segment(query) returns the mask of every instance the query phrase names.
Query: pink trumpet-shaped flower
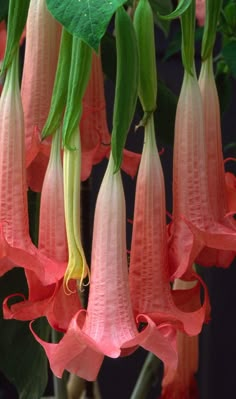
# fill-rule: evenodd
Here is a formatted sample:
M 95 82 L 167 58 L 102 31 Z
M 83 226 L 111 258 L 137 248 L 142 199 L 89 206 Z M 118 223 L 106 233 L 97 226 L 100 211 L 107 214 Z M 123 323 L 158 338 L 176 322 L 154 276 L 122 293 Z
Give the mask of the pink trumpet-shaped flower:
M 51 259 L 66 264 L 68 258 L 67 241 L 65 227 L 63 182 L 63 174 L 61 161 L 60 138 L 60 131 L 57 131 L 53 137 L 50 157 L 42 189 L 40 208 L 39 239 L 39 248 L 41 252 Z M 37 277 L 34 272 L 30 270 L 25 271 L 28 284 L 29 294 L 28 299 L 13 305 L 9 309 L 7 304 L 9 297 L 5 299 L 3 306 L 4 318 L 12 318 L 20 320 L 31 320 L 42 316 L 46 316 L 51 326 L 57 329 L 65 331 L 73 314 L 81 307 L 77 293 L 68 296 L 63 289 L 62 279 L 48 286 L 44 286 Z M 76 290 L 75 282 L 71 282 L 71 289 Z
M 48 344 L 35 335 L 44 348 L 48 357 L 52 371 L 60 378 L 64 369 L 89 380 L 95 379 L 99 371 L 104 355 L 114 358 L 131 353 L 139 345 L 153 352 L 166 362 L 174 367 L 176 366 L 176 358 L 172 332 L 165 323 L 161 324 L 157 329 L 153 322 L 146 316 L 139 317 L 148 325 L 141 332 L 137 330 L 130 301 L 128 285 L 128 272 L 126 248 L 125 219 L 125 200 L 120 172 L 114 173 L 114 163 L 111 156 L 98 196 L 95 212 L 92 252 L 91 277 L 91 283 L 87 313 L 80 311 L 74 315 L 66 333 L 59 344 Z
M 232 251 L 226 251 L 209 248 L 204 249 L 200 254 L 197 260 L 201 265 L 213 265 L 225 267 L 229 266 L 235 257 L 236 249 L 235 245 L 236 223 L 232 215 L 226 215 L 229 211 L 227 200 L 227 190 L 225 180 L 224 164 L 223 157 L 221 132 L 220 111 L 217 89 L 216 88 L 213 70 L 212 57 L 203 62 L 199 79 L 199 84 L 202 97 L 204 114 L 204 132 L 206 159 L 206 171 L 209 193 L 210 206 L 215 220 L 230 229 L 232 234 Z
M 172 369 L 166 365 L 164 368 L 164 377 L 162 383 L 162 390 L 161 399 L 199 399 L 199 394 L 195 377 L 195 375 L 198 369 L 198 336 L 194 336 L 190 337 L 183 333 L 178 331 L 177 336 L 178 362 L 178 366 L 176 370 Z M 184 282 L 180 280 L 176 280 L 174 284 L 174 289 L 184 290 L 188 289 L 190 284 L 194 284 L 189 282 Z
M 196 18 L 199 26 L 203 26 L 205 22 L 205 17 L 206 9 L 205 11 L 206 6 L 205 4 L 205 0 L 196 0 Z
M 101 57 L 93 53 L 92 68 L 90 78 L 83 100 L 83 112 L 80 124 L 81 141 L 82 151 L 81 177 L 82 181 L 86 180 L 91 174 L 92 166 L 102 161 L 105 157 L 109 157 L 111 137 L 107 126 L 106 109 L 106 105 L 104 91 L 104 80 L 101 62 Z M 136 174 L 140 159 L 140 155 L 124 149 L 124 159 L 122 163 L 122 169 L 133 178 Z
M 46 169 L 50 151 L 50 140 L 48 139 L 41 143 L 40 138 L 40 134 L 46 120 L 49 110 L 56 69 L 59 48 L 60 30 L 60 26 L 47 10 L 46 4 L 46 0 L 33 0 L 30 4 L 27 21 L 27 35 L 24 64 L 21 90 L 24 113 L 25 129 L 26 161 L 26 166 L 28 169 L 28 174 L 27 178 L 29 186 L 35 191 L 41 191 L 44 176 Z
M 170 227 L 170 249 L 169 253 L 172 270 L 172 278 L 180 277 L 185 273 L 191 273 L 191 266 L 203 249 L 207 247 L 214 251 L 216 249 L 230 251 L 234 251 L 236 243 L 236 233 L 232 224 L 232 220 L 215 215 L 210 202 L 212 197 L 209 190 L 206 148 L 208 143 L 205 139 L 205 130 L 202 99 L 198 83 L 196 77 L 185 72 L 183 84 L 178 103 L 176 115 L 175 132 L 174 157 L 173 182 L 173 222 Z M 214 154 L 212 162 L 218 163 L 217 154 Z M 218 262 L 218 264 L 224 266 L 225 262 Z M 225 190 L 224 185 L 220 190 Z M 212 264 L 215 264 L 216 258 Z
M 42 254 L 32 243 L 29 234 L 26 179 L 25 166 L 24 127 L 23 113 L 19 88 L 18 73 L 18 52 L 17 52 L 12 63 L 8 69 L 4 86 L 0 101 L 0 168 L 1 172 L 0 177 L 0 276 L 17 265 L 34 271 L 43 284 L 50 284 L 54 282 L 63 275 L 63 269 L 60 263 L 52 261 Z
M 145 135 L 144 146 L 137 180 L 131 251 L 129 280 L 130 284 L 131 298 L 135 316 L 142 314 L 148 315 L 155 323 L 170 323 L 173 329 L 179 329 L 184 331 L 190 335 L 195 335 L 199 333 L 205 318 L 205 311 L 206 301 L 203 307 L 199 306 L 199 310 L 194 307 L 188 312 L 184 311 L 176 306 L 171 290 L 169 279 L 169 272 L 168 257 L 166 224 L 165 191 L 163 174 L 160 160 L 156 145 L 153 119 L 153 115 L 148 121 L 145 130 Z M 186 291 L 186 300 L 193 294 L 192 290 Z M 174 299 L 178 302 L 178 296 Z

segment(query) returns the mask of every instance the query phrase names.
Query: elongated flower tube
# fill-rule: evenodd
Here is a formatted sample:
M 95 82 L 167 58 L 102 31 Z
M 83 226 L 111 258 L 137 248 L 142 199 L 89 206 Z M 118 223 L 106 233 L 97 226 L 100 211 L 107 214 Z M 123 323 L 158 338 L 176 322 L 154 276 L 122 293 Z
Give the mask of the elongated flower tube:
M 81 240 L 80 223 L 80 186 L 81 164 L 81 150 L 79 130 L 76 130 L 72 136 L 70 144 L 73 148 L 72 150 L 64 148 L 64 162 L 63 166 L 64 176 L 64 200 L 65 212 L 66 228 L 69 256 L 68 266 L 65 273 L 64 280 L 66 290 L 70 292 L 69 283 L 70 279 L 79 280 L 81 286 L 84 278 L 88 275 L 88 268 L 83 249 Z
M 63 276 L 63 270 L 60 264 L 49 259 L 38 250 L 32 243 L 29 234 L 27 196 L 26 176 L 25 169 L 24 126 L 22 105 L 19 88 L 18 65 L 18 51 L 14 57 L 13 61 L 8 70 L 2 94 L 0 100 L 0 170 L 2 171 L 0 181 L 0 276 L 17 265 L 34 271 L 43 284 L 50 284 Z
M 208 57 L 202 64 L 199 80 L 199 84 L 203 102 L 204 124 L 204 135 L 206 158 L 206 172 L 208 185 L 210 206 L 215 220 L 231 230 L 232 236 L 232 251 L 220 251 L 207 248 L 202 251 L 198 258 L 198 263 L 208 266 L 213 265 L 226 267 L 230 265 L 234 258 L 235 254 L 235 245 L 236 223 L 232 215 L 226 216 L 229 211 L 227 201 L 227 194 L 225 178 L 222 144 L 221 131 L 220 112 L 218 96 L 213 72 L 212 57 Z
M 135 315 L 142 314 L 148 315 L 156 324 L 164 322 L 171 324 L 173 329 L 179 329 L 184 331 L 190 335 L 195 335 L 200 332 L 205 316 L 205 310 L 206 301 L 203 307 L 199 306 L 199 309 L 193 308 L 191 312 L 186 312 L 176 306 L 171 290 L 169 279 L 169 271 L 168 256 L 166 224 L 165 191 L 162 168 L 156 144 L 153 118 L 153 114 L 148 120 L 145 129 L 144 147 L 137 179 L 131 250 L 129 279 L 132 303 Z M 186 301 L 192 294 L 191 290 L 186 292 Z
M 47 9 L 45 0 L 36 0 L 30 2 L 30 4 L 27 21 L 27 35 L 24 64 L 21 90 L 24 113 L 25 127 L 26 163 L 28 170 L 28 185 L 35 191 L 41 191 L 42 184 L 48 161 L 50 152 L 49 140 L 40 143 L 40 134 L 46 120 L 49 110 L 58 56 L 60 35 L 60 26 L 54 18 L 50 14 Z
M 195 375 L 198 369 L 198 336 L 190 337 L 182 332 L 177 332 L 178 366 L 176 371 L 167 366 L 164 367 L 164 377 L 162 383 L 162 390 L 161 399 L 199 399 L 199 394 L 195 377 Z M 195 282 L 185 282 L 177 279 L 174 284 L 174 289 L 185 290 L 190 288 Z M 195 299 L 199 301 L 199 297 Z
M 62 263 L 63 273 L 68 259 L 68 253 L 65 227 L 64 206 L 63 179 L 63 174 L 61 160 L 61 150 L 60 129 L 53 137 L 50 157 L 42 189 L 40 208 L 39 239 L 39 249 L 49 258 Z M 62 283 L 62 279 L 48 286 L 44 286 L 37 277 L 34 272 L 30 270 L 25 270 L 29 292 L 28 299 L 13 305 L 9 309 L 7 305 L 9 297 L 4 301 L 3 308 L 5 318 L 12 318 L 20 320 L 31 320 L 39 317 L 46 316 L 51 326 L 57 329 L 65 331 L 72 316 L 81 306 L 77 292 L 69 296 L 65 294 Z M 73 289 L 75 290 L 76 286 L 74 281 Z
M 131 305 L 128 286 L 128 271 L 126 249 L 125 218 L 125 201 L 120 172 L 114 173 L 114 162 L 111 156 L 98 196 L 95 212 L 92 252 L 91 277 L 91 283 L 87 313 L 80 311 L 72 318 L 69 328 L 59 344 L 48 344 L 35 335 L 36 339 L 42 344 L 49 359 L 50 365 L 54 373 L 60 377 L 65 369 L 89 380 L 95 379 L 100 368 L 104 355 L 114 358 L 131 353 L 139 345 L 153 352 L 167 363 L 175 367 L 176 361 L 174 342 L 174 335 L 165 322 L 158 327 L 145 315 L 141 319 L 148 325 L 141 332 L 137 330 Z
M 174 159 L 173 180 L 173 223 L 170 229 L 171 236 L 170 241 L 170 257 L 172 269 L 172 277 L 180 277 L 187 271 L 191 272 L 191 265 L 202 250 L 206 247 L 222 250 L 234 251 L 236 243 L 236 235 L 232 228 L 232 223 L 227 220 L 221 220 L 215 217 L 210 201 L 208 182 L 206 148 L 204 132 L 204 120 L 202 98 L 196 77 L 191 75 L 185 71 L 184 80 L 177 107 L 175 129 Z M 217 162 L 216 158 L 213 162 Z
M 80 123 L 82 157 L 81 180 L 85 180 L 90 176 L 91 172 L 92 166 L 101 162 L 104 157 L 109 157 L 110 149 L 111 136 L 108 129 L 106 111 L 106 105 L 104 91 L 104 80 L 101 62 L 101 56 L 93 53 L 92 68 L 90 78 L 83 100 L 83 111 Z M 124 149 L 124 158 L 122 164 L 122 169 L 133 178 L 136 175 L 140 159 L 140 155 Z

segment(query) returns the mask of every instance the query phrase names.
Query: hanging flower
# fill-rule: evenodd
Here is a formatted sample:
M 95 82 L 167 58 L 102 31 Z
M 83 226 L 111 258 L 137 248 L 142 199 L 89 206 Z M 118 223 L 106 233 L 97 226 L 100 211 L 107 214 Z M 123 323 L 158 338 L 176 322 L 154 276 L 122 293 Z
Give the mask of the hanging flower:
M 229 239 L 231 231 L 232 237 L 231 251 L 225 251 L 212 248 L 205 248 L 200 254 L 197 260 L 200 264 L 207 266 L 211 265 L 227 267 L 231 264 L 235 256 L 235 247 L 236 223 L 232 215 L 227 215 L 229 211 L 227 200 L 227 191 L 226 187 L 223 156 L 222 145 L 221 131 L 220 112 L 218 96 L 213 72 L 212 57 L 203 62 L 199 79 L 199 84 L 203 102 L 204 118 L 204 135 L 206 158 L 206 173 L 208 185 L 210 206 L 213 213 L 214 219 L 228 229 Z
M 68 259 L 67 241 L 66 237 L 65 226 L 63 188 L 63 174 L 61 161 L 60 136 L 60 131 L 57 131 L 53 137 L 50 157 L 42 189 L 40 208 L 39 239 L 39 248 L 43 254 L 49 258 L 61 263 L 63 268 L 62 273 L 64 273 L 66 263 Z M 8 307 L 8 300 L 13 297 L 17 297 L 18 293 L 5 299 L 3 305 L 4 317 L 8 319 L 12 318 L 20 320 L 32 320 L 46 315 L 50 324 L 53 328 L 65 331 L 72 316 L 81 306 L 76 290 L 76 286 L 75 282 L 71 282 L 71 287 L 76 293 L 68 296 L 64 291 L 62 278 L 53 284 L 45 286 L 40 281 L 32 270 L 25 270 L 29 292 L 28 299 Z
M 125 231 L 125 201 L 120 172 L 114 173 L 114 163 L 111 156 L 97 199 L 94 224 L 91 272 L 91 284 L 87 312 L 80 311 L 74 315 L 67 331 L 59 344 L 46 343 L 34 334 L 36 338 L 44 348 L 49 359 L 50 365 L 55 375 L 60 377 L 65 369 L 88 380 L 96 379 L 102 362 L 105 355 L 114 358 L 131 353 L 139 345 L 153 352 L 166 362 L 174 367 L 176 366 L 176 361 L 174 341 L 174 335 L 168 325 L 164 323 L 157 327 L 147 316 L 140 316 L 140 320 L 148 325 L 139 333 L 136 327 L 129 295 L 128 282 L 128 274 Z
M 202 250 L 206 247 L 213 249 L 232 251 L 235 250 L 236 240 L 236 234 L 231 220 L 218 217 L 216 218 L 210 202 L 211 194 L 209 193 L 207 167 L 206 145 L 204 133 L 205 128 L 204 123 L 203 108 L 201 95 L 196 77 L 185 71 L 183 84 L 178 103 L 176 115 L 175 132 L 174 157 L 173 180 L 173 222 L 170 226 L 170 249 L 169 253 L 172 271 L 172 278 L 180 277 L 185 273 L 192 273 L 191 266 Z M 217 163 L 216 158 L 212 161 Z M 223 267 L 225 262 L 221 262 Z
M 46 4 L 46 0 L 35 0 L 30 2 L 27 21 L 27 35 L 21 91 L 24 112 L 25 130 L 26 164 L 28 171 L 28 177 L 27 175 L 28 185 L 35 191 L 41 191 L 43 180 L 47 165 L 50 152 L 50 141 L 46 140 L 41 144 L 40 134 L 46 120 L 49 110 L 58 56 L 60 36 L 60 26 L 47 10 Z
M 0 170 L 2 171 L 0 179 L 0 276 L 17 265 L 34 271 L 43 284 L 50 284 L 64 275 L 62 265 L 49 259 L 44 255 L 33 245 L 29 235 L 27 196 L 27 192 L 25 166 L 24 129 L 23 113 L 19 88 L 18 73 L 18 52 L 14 55 L 14 59 L 7 72 L 3 90 L 0 100 Z
M 153 117 L 152 115 L 147 122 L 145 129 L 145 133 L 144 146 L 137 180 L 135 202 L 132 239 L 129 277 L 132 303 L 135 315 L 142 314 L 148 315 L 155 323 L 170 323 L 173 329 L 180 329 L 190 335 L 195 335 L 199 333 L 205 318 L 206 303 L 197 309 L 195 307 L 188 312 L 183 311 L 178 305 L 178 297 L 173 297 L 171 290 L 169 279 L 169 273 L 167 239 L 166 222 L 165 195 L 164 179 L 160 160 L 156 145 Z M 194 292 L 186 290 L 186 301 Z
M 90 78 L 83 100 L 83 111 L 80 126 L 81 137 L 82 159 L 81 180 L 84 181 L 90 176 L 93 165 L 100 163 L 105 157 L 109 157 L 110 149 L 111 136 L 108 130 L 106 112 L 106 105 L 104 91 L 104 81 L 100 54 L 99 56 L 93 53 L 92 68 Z M 133 178 L 136 175 L 141 155 L 124 149 L 124 158 L 122 164 L 122 169 Z
M 198 369 L 198 336 L 190 337 L 183 333 L 178 331 L 177 336 L 178 364 L 177 370 L 164 366 L 164 377 L 162 383 L 162 390 L 161 399 L 199 399 L 199 394 L 195 377 L 195 375 Z M 174 284 L 174 289 L 185 290 L 196 283 L 192 283 L 176 280 Z M 199 301 L 199 296 L 195 298 Z

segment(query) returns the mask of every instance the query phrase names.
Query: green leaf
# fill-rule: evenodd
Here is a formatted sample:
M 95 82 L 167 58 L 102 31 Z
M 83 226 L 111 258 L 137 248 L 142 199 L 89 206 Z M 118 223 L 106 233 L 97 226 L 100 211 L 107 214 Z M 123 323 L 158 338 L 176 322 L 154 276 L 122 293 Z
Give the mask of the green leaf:
M 99 43 L 105 32 L 112 16 L 118 8 L 126 2 L 126 0 L 50 0 L 46 0 L 48 8 L 54 17 L 56 19 L 65 27 L 67 31 L 83 40 L 96 51 L 98 51 Z
M 8 11 L 9 4 L 9 0 L 0 0 L 0 22 L 7 19 Z
M 236 40 L 232 40 L 226 44 L 222 50 L 222 53 L 225 60 L 234 78 L 236 79 Z
M 0 328 L 1 332 L 0 349 L 0 369 L 5 375 L 16 387 L 19 393 L 20 399 L 30 399 L 28 398 L 40 399 L 46 388 L 48 375 L 47 366 L 47 358 L 42 348 L 35 340 L 29 329 L 29 323 L 13 320 L 3 320 L 1 309 L 0 318 Z M 23 270 L 15 268 L 0 278 L 0 294 L 1 304 L 5 297 L 13 293 L 20 292 L 26 294 L 27 288 Z M 40 319 L 34 322 L 34 328 L 40 336 L 47 341 L 49 334 L 49 328 L 44 319 Z
M 161 19 L 159 16 L 159 14 L 164 15 L 169 14 L 172 12 L 172 8 L 173 9 L 171 0 L 149 0 L 149 1 L 154 13 L 154 18 L 155 22 L 160 28 L 164 33 L 167 36 L 169 32 L 170 22 L 171 21 Z
M 192 0 L 180 0 L 175 10 L 174 10 L 170 13 L 166 15 L 160 14 L 158 11 L 158 14 L 159 18 L 163 19 L 170 20 L 180 17 L 189 7 L 192 3 Z
M 10 0 L 9 7 L 8 23 L 7 32 L 7 38 L 6 49 L 2 67 L 1 74 L 4 73 L 11 63 L 15 53 L 18 49 L 20 38 L 24 29 L 27 19 L 28 11 L 30 0 L 24 0 L 23 2 L 12 0 Z

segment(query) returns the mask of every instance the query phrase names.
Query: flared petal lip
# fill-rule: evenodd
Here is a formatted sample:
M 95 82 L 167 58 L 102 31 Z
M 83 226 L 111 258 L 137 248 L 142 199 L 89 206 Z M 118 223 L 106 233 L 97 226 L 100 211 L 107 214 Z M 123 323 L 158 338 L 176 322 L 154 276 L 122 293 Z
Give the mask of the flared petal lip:
M 56 262 L 42 254 L 39 249 L 34 246 L 31 241 L 27 243 L 29 244 L 27 248 L 23 248 L 13 247 L 8 243 L 4 235 L 2 225 L 0 225 L 0 249 L 1 259 L 0 276 L 4 274 L 8 271 L 14 267 L 20 267 L 28 269 L 34 271 L 37 276 L 43 285 L 49 285 L 61 279 L 64 275 L 67 264 L 66 262 Z M 3 260 L 4 258 L 7 258 L 11 261 L 6 263 L 5 267 Z

